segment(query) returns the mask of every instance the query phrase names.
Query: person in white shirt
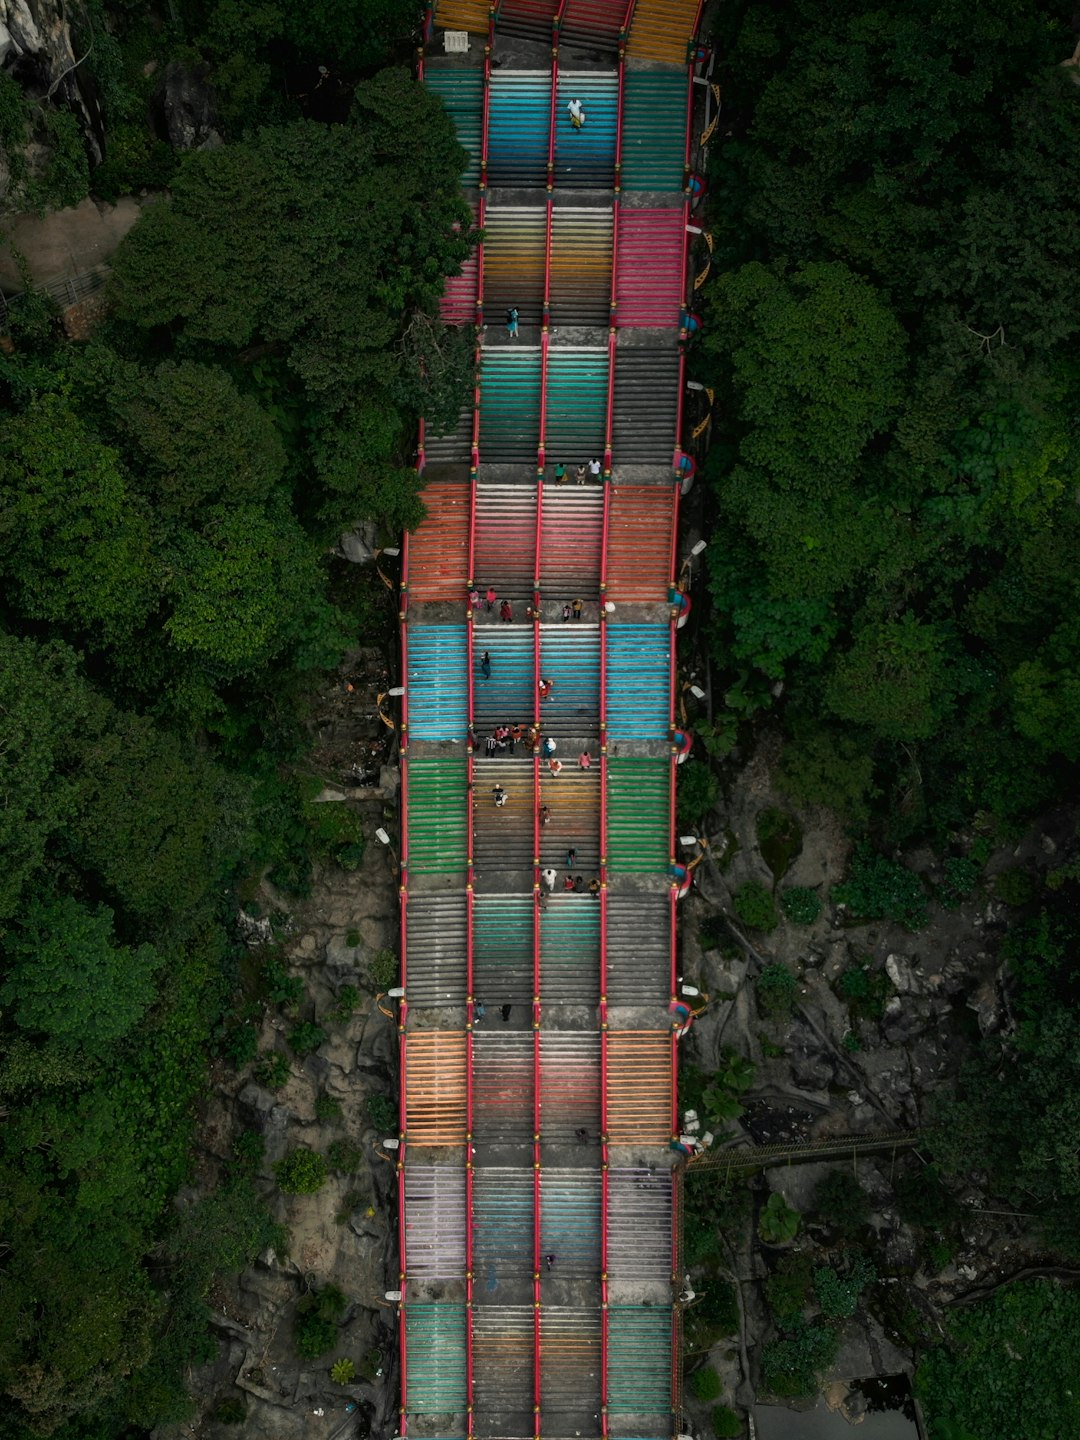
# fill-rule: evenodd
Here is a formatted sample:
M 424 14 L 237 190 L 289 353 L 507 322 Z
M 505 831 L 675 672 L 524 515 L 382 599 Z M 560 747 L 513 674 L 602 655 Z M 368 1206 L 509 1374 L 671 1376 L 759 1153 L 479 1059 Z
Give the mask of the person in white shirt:
M 568 104 L 567 108 L 572 126 L 576 129 L 581 129 L 585 122 L 585 112 L 579 99 L 572 99 Z

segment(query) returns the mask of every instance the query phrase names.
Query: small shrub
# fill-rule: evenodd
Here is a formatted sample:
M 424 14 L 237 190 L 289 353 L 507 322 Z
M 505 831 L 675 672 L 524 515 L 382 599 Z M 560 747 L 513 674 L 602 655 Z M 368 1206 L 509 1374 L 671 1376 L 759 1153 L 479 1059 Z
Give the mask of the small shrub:
M 780 1192 L 773 1192 L 759 1214 L 758 1225 L 758 1234 L 765 1243 L 774 1245 L 786 1243 L 794 1238 L 798 1231 L 801 1217 L 798 1211 L 789 1206 Z
M 846 1031 L 841 1040 L 841 1046 L 846 1052 L 854 1054 L 860 1052 L 862 1048 L 861 1042 L 857 1034 L 851 1030 Z
M 759 812 L 756 818 L 755 829 L 759 849 L 775 880 L 779 881 L 789 868 L 792 861 L 802 848 L 802 832 L 794 816 L 779 808 L 771 807 Z
M 867 1224 L 871 1209 L 870 1197 L 850 1172 L 846 1170 L 835 1170 L 826 1175 L 818 1184 L 814 1193 L 814 1209 L 828 1224 L 849 1238 L 855 1235 Z
M 313 1022 L 304 1021 L 295 1026 L 289 1037 L 289 1047 L 298 1055 L 305 1055 L 318 1049 L 327 1039 L 327 1033 L 319 1026 Z
M 710 1419 L 713 1431 L 718 1440 L 735 1440 L 743 1435 L 743 1421 L 739 1414 L 726 1405 L 719 1405 L 712 1408 Z
M 329 1122 L 341 1119 L 343 1114 L 343 1109 L 340 1101 L 330 1096 L 321 1095 L 316 1098 L 314 1107 L 315 1117 L 322 1122 Z
M 347 1297 L 336 1286 L 330 1285 L 319 1291 L 313 1291 L 303 1297 L 298 1304 L 294 1324 L 294 1340 L 299 1354 L 305 1359 L 315 1359 L 333 1349 L 338 1341 L 339 1323 L 348 1305 Z
M 350 1190 L 343 1196 L 339 1210 L 335 1215 L 335 1224 L 347 1224 L 351 1216 L 366 1198 L 362 1191 Z
M 965 857 L 947 857 L 943 864 L 943 879 L 937 890 L 938 899 L 947 908 L 957 908 L 963 900 L 974 894 L 978 886 L 982 867 L 972 859 Z
M 398 1123 L 398 1110 L 393 1101 L 387 1096 L 377 1093 L 367 1095 L 366 1106 L 368 1116 L 373 1126 L 384 1136 L 390 1136 L 396 1132 Z
M 791 1014 L 797 992 L 797 983 L 793 974 L 782 963 L 771 963 L 763 967 L 756 980 L 756 994 L 759 1007 L 766 1016 L 779 1019 L 785 1018 Z
M 678 768 L 678 779 L 676 795 L 677 819 L 681 827 L 692 827 L 702 822 L 720 801 L 720 781 L 706 763 L 691 759 Z
M 775 1270 L 765 1282 L 765 1297 L 778 1322 L 783 1326 L 787 1325 L 801 1313 L 809 1298 L 813 1275 L 811 1259 L 808 1254 L 798 1251 L 783 1255 Z
M 303 996 L 304 990 L 302 978 L 290 975 L 279 951 L 271 950 L 265 955 L 263 963 L 263 975 L 269 1000 L 272 1005 L 288 1007 L 298 1005 Z
M 274 1051 L 264 1055 L 257 1065 L 254 1072 L 256 1080 L 267 1088 L 275 1090 L 282 1088 L 289 1079 L 291 1071 L 288 1059 L 282 1053 Z
M 333 1382 L 344 1385 L 349 1383 L 354 1379 L 356 1372 L 355 1362 L 348 1358 L 342 1358 L 335 1362 L 330 1370 L 330 1377 Z
M 1016 867 L 1004 871 L 995 876 L 992 883 L 994 892 L 997 898 L 1010 907 L 1020 908 L 1031 903 L 1035 896 L 1036 890 L 1035 880 L 1029 871 L 1020 867 Z
M 814 924 L 820 916 L 822 908 L 821 896 L 815 890 L 807 887 L 793 886 L 783 891 L 781 895 L 781 905 L 787 919 L 794 924 L 810 926 Z
M 745 1091 L 753 1085 L 756 1075 L 756 1067 L 753 1062 L 739 1054 L 730 1047 L 725 1047 L 721 1057 L 723 1069 L 718 1072 L 718 1079 L 725 1088 L 737 1092 Z
M 362 1152 L 350 1142 L 345 1140 L 336 1140 L 329 1146 L 327 1154 L 330 1165 L 334 1170 L 347 1174 L 353 1173 L 358 1169 L 362 1156 Z
M 237 1070 L 241 1069 L 255 1059 L 258 1053 L 258 1032 L 253 1024 L 246 1022 L 234 1026 L 227 1033 L 223 1048 L 226 1057 Z
M 794 1323 L 788 1337 L 766 1344 L 762 1354 L 763 1380 L 767 1390 L 778 1397 L 791 1398 L 810 1397 L 817 1391 L 819 1374 L 826 1370 L 835 1360 L 840 1341 L 840 1332 L 823 1326 L 811 1326 L 801 1319 Z
M 750 929 L 767 932 L 775 928 L 778 923 L 778 918 L 772 894 L 761 881 L 751 880 L 742 885 L 733 895 L 733 906 L 739 920 Z
M 249 1173 L 255 1173 L 260 1169 L 265 1156 L 265 1141 L 262 1135 L 255 1131 L 247 1130 L 236 1137 L 233 1144 L 233 1152 L 241 1169 Z
M 876 1021 L 880 1020 L 883 1014 L 889 988 L 887 977 L 884 972 L 872 970 L 865 962 L 857 962 L 844 970 L 838 978 L 836 988 L 839 995 L 848 1005 L 852 1015 Z
M 887 919 L 903 925 L 910 930 L 922 928 L 927 922 L 926 894 L 920 877 L 900 863 L 873 851 L 865 844 L 856 849 L 847 880 L 833 889 L 833 900 L 847 906 L 857 921 Z
M 359 946 L 361 942 L 361 935 L 358 929 L 353 928 L 348 931 L 345 938 L 346 945 L 351 948 L 355 948 Z
M 719 1375 L 713 1367 L 707 1365 L 693 1372 L 690 1382 L 693 1393 L 700 1402 L 707 1403 L 717 1399 L 723 1393 L 723 1386 Z
M 242 1424 L 247 1418 L 247 1408 L 244 1400 L 238 1397 L 225 1397 L 217 1402 L 213 1408 L 212 1413 L 213 1419 L 226 1425 Z
M 815 1271 L 814 1287 L 823 1315 L 829 1320 L 839 1320 L 848 1318 L 854 1314 L 860 1295 L 865 1288 L 876 1280 L 876 1273 L 870 1262 L 860 1255 L 856 1257 L 847 1273 L 842 1275 L 833 1267 L 824 1267 Z
M 379 991 L 385 991 L 398 983 L 399 971 L 397 958 L 394 952 L 388 949 L 380 949 L 369 958 L 369 974 L 372 985 Z
M 358 989 L 350 983 L 342 986 L 337 996 L 337 1003 L 334 1013 L 334 1019 L 341 1021 L 348 1020 L 356 1009 L 360 998 Z
M 324 1157 L 308 1149 L 301 1147 L 292 1151 L 273 1166 L 279 1189 L 286 1194 L 309 1194 L 317 1192 L 325 1183 L 329 1171 Z

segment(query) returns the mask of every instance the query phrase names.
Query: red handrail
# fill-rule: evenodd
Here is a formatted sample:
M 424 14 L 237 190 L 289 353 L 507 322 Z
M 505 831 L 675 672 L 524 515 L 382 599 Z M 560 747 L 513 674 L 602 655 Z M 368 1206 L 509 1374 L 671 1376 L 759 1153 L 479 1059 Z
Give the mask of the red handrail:
M 550 196 L 554 187 L 554 179 L 559 67 L 558 62 L 558 32 L 566 2 L 564 0 L 553 23 L 552 65 L 549 119 L 549 141 L 546 168 L 546 192 Z
M 533 1123 L 534 1129 L 533 1152 L 533 1257 L 534 1329 L 533 1333 L 534 1367 L 533 1399 L 535 1440 L 540 1440 L 542 1429 L 541 1409 L 542 1399 L 542 1352 L 541 1309 L 542 1305 L 541 1276 L 543 1263 L 541 1221 L 541 1068 L 539 998 L 539 962 L 536 958 L 533 1036 Z M 538 920 L 538 906 L 534 912 Z
M 540 400 L 537 463 L 538 472 L 543 472 L 545 460 L 547 404 L 547 382 L 549 362 L 550 334 L 545 326 L 541 332 L 541 355 Z M 538 589 L 540 572 L 539 565 L 539 528 L 538 530 L 535 575 Z
M 542 306 L 542 333 L 546 333 L 550 323 L 552 254 L 553 242 L 553 199 L 549 191 L 545 203 L 545 260 L 544 283 Z M 541 431 L 540 441 L 543 448 L 545 436 Z
M 601 1287 L 601 1342 L 600 1399 L 601 1433 L 605 1438 L 609 1433 L 608 1405 L 609 1389 L 609 1321 L 606 1252 L 606 1214 L 602 1212 L 602 1235 L 603 1257 Z M 606 1002 L 601 1005 L 600 1024 L 600 1123 L 602 1194 L 602 1207 L 605 1203 L 610 1158 L 608 1138 L 608 1032 Z

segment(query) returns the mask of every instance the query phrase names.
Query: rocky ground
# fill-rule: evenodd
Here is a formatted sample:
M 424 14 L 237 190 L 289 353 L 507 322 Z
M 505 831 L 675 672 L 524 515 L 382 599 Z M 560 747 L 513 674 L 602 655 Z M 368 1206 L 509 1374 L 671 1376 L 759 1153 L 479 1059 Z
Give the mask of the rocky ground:
M 932 903 L 929 926 L 914 933 L 889 923 L 856 925 L 828 896 L 845 871 L 850 844 L 831 812 L 799 812 L 803 843 L 783 877 L 784 883 L 816 889 L 825 901 L 820 918 L 810 927 L 781 922 L 768 934 L 726 929 L 715 917 L 730 912 L 733 892 L 750 879 L 772 886 L 774 878 L 758 844 L 755 819 L 766 807 L 793 808 L 771 781 L 775 750 L 766 740 L 734 782 L 682 913 L 683 975 L 711 998 L 687 1039 L 683 1060 L 710 1073 L 722 1068 L 731 1050 L 755 1064 L 754 1084 L 740 1099 L 747 1113 L 716 1140 L 719 1147 L 823 1138 L 830 1135 L 918 1129 L 926 1120 L 929 1098 L 956 1069 L 967 1039 L 1012 1025 L 997 952 L 1007 910 L 989 895 L 988 882 L 1002 869 L 1049 864 L 1074 823 L 1071 815 L 1049 816 L 1020 843 L 990 857 L 979 896 L 953 910 Z M 885 1280 L 875 1291 L 887 1299 L 874 1314 L 861 1306 L 847 1324 L 838 1358 L 825 1378 L 826 1399 L 856 1424 L 866 1402 L 849 1390 L 849 1382 L 871 1376 L 911 1374 L 915 1338 L 926 1344 L 941 1332 L 940 1309 L 1033 1263 L 1024 1216 L 1003 1213 L 975 1183 L 962 1194 L 948 1252 L 929 1253 L 925 1235 L 902 1217 L 895 1188 L 899 1174 L 918 1173 L 925 1159 L 917 1149 L 830 1163 L 786 1165 L 763 1171 L 755 1183 L 755 1208 L 774 1190 L 806 1218 L 793 1248 L 812 1254 L 814 1265 L 828 1265 L 839 1236 L 813 1221 L 814 1191 L 826 1174 L 844 1168 L 870 1195 L 867 1243 Z M 760 1386 L 760 1347 L 776 1334 L 762 1291 L 777 1254 L 759 1241 L 750 1220 L 727 1229 L 725 1279 L 737 1281 L 743 1321 L 742 1343 L 724 1336 L 707 1355 L 723 1381 L 725 1402 L 749 1409 Z M 753 979 L 763 963 L 787 966 L 798 980 L 792 1016 L 779 1020 L 759 1011 Z M 875 1004 L 862 1013 L 836 992 L 839 975 L 856 963 L 876 977 Z M 940 879 L 931 853 L 904 856 L 931 883 Z M 707 1434 L 709 1407 L 689 1398 L 688 1406 Z M 710 1275 L 698 1270 L 694 1286 L 708 1287 Z

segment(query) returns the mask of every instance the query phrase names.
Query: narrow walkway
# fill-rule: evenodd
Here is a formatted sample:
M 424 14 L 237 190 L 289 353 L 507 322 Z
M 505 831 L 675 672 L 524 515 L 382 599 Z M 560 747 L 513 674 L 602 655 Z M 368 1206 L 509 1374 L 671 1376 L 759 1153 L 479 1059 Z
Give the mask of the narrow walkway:
M 401 1237 L 402 1435 L 436 1438 L 665 1437 L 679 1432 L 678 1187 L 675 1164 L 674 928 L 679 879 L 674 864 L 674 662 L 678 607 L 672 604 L 679 491 L 688 205 L 688 123 L 699 0 L 500 0 L 439 0 L 421 60 L 422 79 L 442 97 L 471 159 L 466 181 L 484 244 L 443 295 L 444 319 L 478 326 L 476 396 L 449 434 L 421 436 L 427 519 L 405 543 L 402 584 L 403 726 Z M 445 31 L 466 31 L 468 50 L 443 45 Z M 583 129 L 570 124 L 573 101 L 585 109 Z

